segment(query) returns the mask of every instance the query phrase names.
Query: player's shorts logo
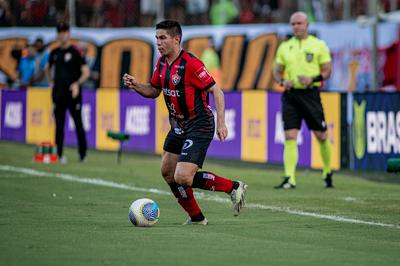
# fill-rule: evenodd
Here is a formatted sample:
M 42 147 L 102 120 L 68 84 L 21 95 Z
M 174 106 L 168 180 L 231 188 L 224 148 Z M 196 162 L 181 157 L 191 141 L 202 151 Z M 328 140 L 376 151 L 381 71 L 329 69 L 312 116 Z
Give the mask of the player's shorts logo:
M 185 150 L 183 149 L 188 149 L 189 148 L 193 145 L 193 141 L 189 139 L 187 139 L 187 141 L 186 139 L 182 149 Z
M 174 74 L 172 77 L 172 82 L 175 86 L 180 82 L 181 78 L 178 74 Z

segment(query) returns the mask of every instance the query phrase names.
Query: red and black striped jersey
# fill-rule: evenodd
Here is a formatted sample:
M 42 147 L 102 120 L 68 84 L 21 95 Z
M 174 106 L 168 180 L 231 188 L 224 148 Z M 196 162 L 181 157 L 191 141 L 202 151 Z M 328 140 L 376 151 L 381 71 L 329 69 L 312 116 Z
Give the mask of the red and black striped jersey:
M 215 84 L 213 77 L 209 74 L 201 60 L 190 53 L 182 50 L 177 58 L 173 62 L 169 64 L 164 56 L 159 58 L 153 73 L 151 81 L 151 85 L 155 88 L 162 90 L 167 107 L 169 111 L 169 115 L 171 127 L 174 128 L 175 133 L 180 134 L 188 132 L 194 129 L 202 131 L 214 131 L 214 117 L 209 104 L 209 98 L 207 90 Z

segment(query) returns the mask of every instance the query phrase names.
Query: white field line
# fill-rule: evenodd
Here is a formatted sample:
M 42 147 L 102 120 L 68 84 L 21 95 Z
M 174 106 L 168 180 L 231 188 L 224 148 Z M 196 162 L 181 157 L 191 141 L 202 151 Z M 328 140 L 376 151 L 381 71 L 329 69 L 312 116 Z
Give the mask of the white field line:
M 126 190 L 151 193 L 162 195 L 171 195 L 171 193 L 169 192 L 153 188 L 149 189 L 131 186 L 124 184 L 97 178 L 86 178 L 68 174 L 39 171 L 34 169 L 17 167 L 6 165 L 0 165 L 0 171 L 22 173 L 27 175 L 43 177 L 51 177 L 74 182 L 83 183 Z M 269 210 L 273 211 L 282 212 L 295 215 L 311 217 L 328 220 L 342 222 L 346 223 L 361 224 L 373 226 L 388 227 L 400 229 L 400 225 L 369 221 L 343 217 L 334 215 L 328 215 L 286 208 L 253 203 L 247 203 L 245 208 Z M 195 192 L 196 197 L 200 199 L 217 202 L 229 203 L 230 199 L 212 195 L 209 195 L 202 193 Z

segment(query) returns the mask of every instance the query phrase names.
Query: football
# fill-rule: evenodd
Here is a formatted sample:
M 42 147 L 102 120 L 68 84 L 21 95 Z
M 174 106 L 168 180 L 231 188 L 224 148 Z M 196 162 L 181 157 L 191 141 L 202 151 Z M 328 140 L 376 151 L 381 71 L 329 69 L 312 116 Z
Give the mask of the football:
M 129 218 L 132 224 L 136 226 L 143 227 L 147 227 L 155 225 L 158 221 L 160 212 L 159 209 L 158 204 L 152 200 L 147 198 L 136 199 L 130 206 L 129 209 Z

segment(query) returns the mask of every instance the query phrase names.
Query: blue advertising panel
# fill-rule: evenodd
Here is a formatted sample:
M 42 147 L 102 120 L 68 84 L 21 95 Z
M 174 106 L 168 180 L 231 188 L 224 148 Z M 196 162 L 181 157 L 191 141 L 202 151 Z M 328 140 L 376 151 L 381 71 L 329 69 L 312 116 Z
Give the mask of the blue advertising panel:
M 352 106 L 353 114 L 352 137 L 352 148 L 354 159 L 354 168 L 364 170 L 386 170 L 387 158 L 400 157 L 400 93 L 369 93 L 367 94 L 358 94 L 354 95 Z

